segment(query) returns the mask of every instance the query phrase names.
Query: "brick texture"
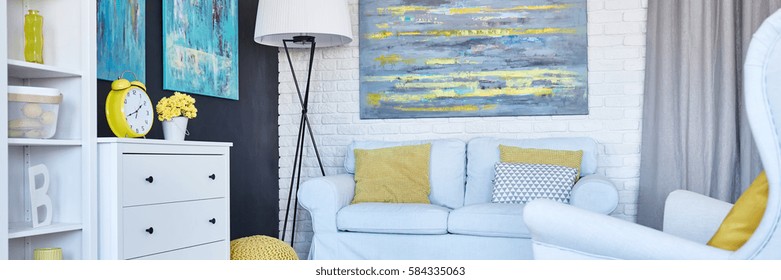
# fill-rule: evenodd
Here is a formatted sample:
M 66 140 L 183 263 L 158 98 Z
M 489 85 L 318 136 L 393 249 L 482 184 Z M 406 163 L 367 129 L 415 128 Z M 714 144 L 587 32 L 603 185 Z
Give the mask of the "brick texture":
M 448 138 L 467 140 L 481 136 L 492 136 L 512 138 L 526 138 L 584 136 L 594 138 L 599 144 L 599 173 L 608 176 L 616 183 L 620 194 L 620 205 L 611 215 L 634 222 L 637 207 L 643 84 L 644 80 L 645 32 L 647 0 L 588 0 L 589 70 L 589 115 L 575 116 L 413 119 L 379 120 L 360 120 L 359 115 L 359 39 L 357 35 L 350 45 L 316 50 L 312 80 L 309 115 L 326 173 L 330 175 L 346 172 L 342 166 L 346 147 L 352 140 L 402 140 Z M 300 114 L 300 106 L 284 51 L 279 53 L 279 142 L 280 232 L 285 212 L 295 149 L 295 142 Z M 299 211 L 294 247 L 302 259 L 307 257 L 312 236 L 310 216 L 303 210 Z M 319 169 L 308 136 L 303 172 L 304 178 L 319 176 Z M 302 75 L 307 62 L 307 52 L 296 50 L 292 54 L 297 75 Z M 358 0 L 349 0 L 353 25 L 353 35 L 358 33 Z M 289 225 L 286 234 L 288 240 L 291 233 Z

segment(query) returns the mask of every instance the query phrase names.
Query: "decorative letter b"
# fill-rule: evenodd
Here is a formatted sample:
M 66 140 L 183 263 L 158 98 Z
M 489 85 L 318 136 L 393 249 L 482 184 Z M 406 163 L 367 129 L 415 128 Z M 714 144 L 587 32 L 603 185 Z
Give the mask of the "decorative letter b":
M 29 175 L 29 187 L 31 207 L 32 217 L 32 228 L 36 227 L 50 225 L 52 220 L 52 199 L 48 196 L 49 184 L 49 172 L 47 167 L 43 164 L 39 164 L 34 166 L 29 167 L 28 173 Z M 41 174 L 43 178 L 43 183 L 41 187 L 36 186 L 36 177 Z M 45 210 L 45 218 L 41 222 L 39 215 L 39 210 L 42 206 Z

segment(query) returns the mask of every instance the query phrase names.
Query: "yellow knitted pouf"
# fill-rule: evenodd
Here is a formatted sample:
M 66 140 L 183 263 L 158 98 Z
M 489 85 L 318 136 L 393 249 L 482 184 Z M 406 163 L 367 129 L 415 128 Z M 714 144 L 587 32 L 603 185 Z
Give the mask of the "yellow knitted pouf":
M 298 260 L 298 256 L 292 247 L 278 239 L 267 236 L 257 235 L 232 240 L 230 243 L 231 251 L 231 260 Z

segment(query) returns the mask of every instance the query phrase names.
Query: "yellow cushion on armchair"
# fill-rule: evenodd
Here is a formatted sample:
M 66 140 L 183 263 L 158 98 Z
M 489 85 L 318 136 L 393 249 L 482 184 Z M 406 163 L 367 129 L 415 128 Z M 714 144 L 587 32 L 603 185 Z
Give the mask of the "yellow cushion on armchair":
M 722 249 L 734 251 L 743 246 L 755 231 L 763 217 L 766 208 L 768 197 L 768 181 L 764 170 L 756 178 L 747 190 L 742 194 L 728 214 L 717 231 L 712 238 L 707 244 Z

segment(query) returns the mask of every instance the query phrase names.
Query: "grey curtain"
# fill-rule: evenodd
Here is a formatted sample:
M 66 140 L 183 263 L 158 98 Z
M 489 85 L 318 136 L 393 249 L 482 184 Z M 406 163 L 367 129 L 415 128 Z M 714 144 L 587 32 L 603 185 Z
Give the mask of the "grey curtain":
M 665 198 L 670 192 L 680 189 L 689 190 L 732 203 L 756 176 L 761 168 L 742 104 L 742 63 L 752 35 L 765 18 L 781 6 L 781 0 L 649 0 L 648 7 L 646 68 L 643 114 L 640 183 L 637 222 L 661 230 Z

